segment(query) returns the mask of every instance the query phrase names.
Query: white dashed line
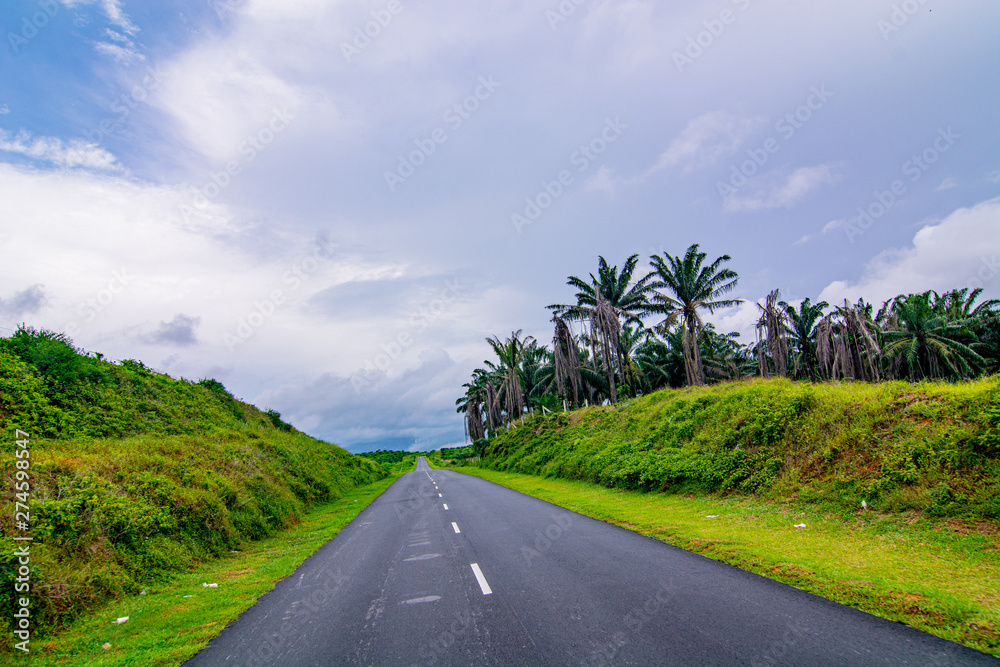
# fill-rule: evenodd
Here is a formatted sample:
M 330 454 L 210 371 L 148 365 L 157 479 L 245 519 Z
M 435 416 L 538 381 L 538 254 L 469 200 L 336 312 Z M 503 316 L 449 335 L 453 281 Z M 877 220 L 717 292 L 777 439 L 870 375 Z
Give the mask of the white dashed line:
M 452 522 L 451 524 L 456 534 L 461 532 L 456 522 Z
M 443 508 L 444 510 L 448 510 L 449 508 L 447 504 L 443 504 Z
M 439 497 L 442 497 L 443 499 L 443 495 L 440 493 L 438 493 Z
M 476 578 L 482 590 L 483 595 L 488 595 L 492 594 L 492 591 L 479 567 L 477 563 L 472 563 L 471 567 Z

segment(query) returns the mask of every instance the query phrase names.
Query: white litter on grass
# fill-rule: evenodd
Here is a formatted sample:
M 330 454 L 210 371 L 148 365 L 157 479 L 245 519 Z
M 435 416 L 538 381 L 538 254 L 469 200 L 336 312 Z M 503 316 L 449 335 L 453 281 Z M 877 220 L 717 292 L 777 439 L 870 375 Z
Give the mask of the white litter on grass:
M 797 528 L 805 528 L 806 526 L 807 525 L 803 523 L 801 524 L 795 524 L 794 527 Z
M 207 588 L 217 588 L 219 584 L 215 583 L 204 583 L 203 582 L 202 587 Z
M 707 519 L 712 519 L 717 518 L 721 515 L 708 515 L 704 517 Z
M 866 500 L 863 499 L 861 503 L 863 509 L 866 510 L 867 510 L 868 506 Z
M 183 598 L 189 598 L 193 596 L 191 595 L 187 595 L 183 596 Z
M 122 624 L 128 621 L 130 617 L 126 616 L 124 617 L 120 617 L 115 620 L 114 623 L 118 624 Z
M 106 643 L 101 647 L 105 650 L 109 650 L 111 648 L 111 644 L 110 643 Z

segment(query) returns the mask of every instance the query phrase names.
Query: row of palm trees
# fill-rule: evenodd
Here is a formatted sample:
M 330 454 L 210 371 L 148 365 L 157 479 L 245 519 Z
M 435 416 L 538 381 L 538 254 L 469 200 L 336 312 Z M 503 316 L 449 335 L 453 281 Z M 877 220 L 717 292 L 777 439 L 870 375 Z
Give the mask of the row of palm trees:
M 756 341 L 742 344 L 737 333 L 721 334 L 701 316 L 742 303 L 728 296 L 738 284 L 738 275 L 724 264 L 732 259 L 726 254 L 706 264 L 706 254 L 694 243 L 683 256 L 651 255 L 648 274 L 635 279 L 639 255 L 630 255 L 620 271 L 599 256 L 598 271 L 587 280 L 571 275 L 566 283 L 576 289 L 575 303 L 550 305 L 554 330 L 551 348 L 516 330 L 503 340 L 496 336 L 486 339 L 497 358 L 476 369 L 456 405 L 474 442 L 533 411 L 563 410 L 621 400 L 666 387 L 693 386 L 757 376 L 811 380 L 968 379 L 1000 368 L 1000 300 L 977 302 L 982 289 L 900 295 L 884 303 L 878 311 L 863 300 L 836 306 L 807 299 L 795 305 L 784 302 L 776 289 L 759 306 Z

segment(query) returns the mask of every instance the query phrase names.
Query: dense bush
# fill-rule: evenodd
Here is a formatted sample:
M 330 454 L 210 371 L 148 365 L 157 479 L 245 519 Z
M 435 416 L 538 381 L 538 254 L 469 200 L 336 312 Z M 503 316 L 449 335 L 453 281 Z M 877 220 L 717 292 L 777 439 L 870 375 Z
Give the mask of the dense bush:
M 335 499 L 355 485 L 373 482 L 387 474 L 383 466 L 297 432 L 274 411 L 263 412 L 236 399 L 215 379 L 192 383 L 153 372 L 137 360 L 114 364 L 76 350 L 68 339 L 55 333 L 21 329 L 9 339 L 0 339 L 0 424 L 10 446 L 17 428 L 30 434 L 33 630 L 43 633 L 109 597 L 134 594 L 198 562 L 224 554 L 244 541 L 264 537 L 292 524 L 313 504 Z M 15 563 L 10 545 L 0 557 L 0 615 L 11 622 Z M 0 526 L 7 535 L 13 530 L 13 499 L 6 493 L 0 511 Z M 0 484 L 11 490 L 15 471 L 13 456 L 0 457 Z
M 762 380 L 659 392 L 613 406 L 536 417 L 488 441 L 483 464 L 497 469 L 591 481 L 611 487 L 652 491 L 691 492 L 744 492 L 779 497 L 793 496 L 854 510 L 864 500 L 876 508 L 892 511 L 918 510 L 936 515 L 1000 521 L 1000 387 L 996 379 L 971 383 L 814 384 L 784 380 Z

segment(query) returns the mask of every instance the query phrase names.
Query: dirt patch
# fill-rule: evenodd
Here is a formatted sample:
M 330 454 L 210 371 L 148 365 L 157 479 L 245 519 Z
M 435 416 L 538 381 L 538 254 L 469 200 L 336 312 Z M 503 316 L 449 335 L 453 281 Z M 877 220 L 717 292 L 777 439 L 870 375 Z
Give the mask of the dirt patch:
M 255 568 L 249 567 L 242 570 L 231 571 L 223 573 L 220 577 L 227 579 L 232 579 L 242 575 L 247 574 L 254 571 Z

